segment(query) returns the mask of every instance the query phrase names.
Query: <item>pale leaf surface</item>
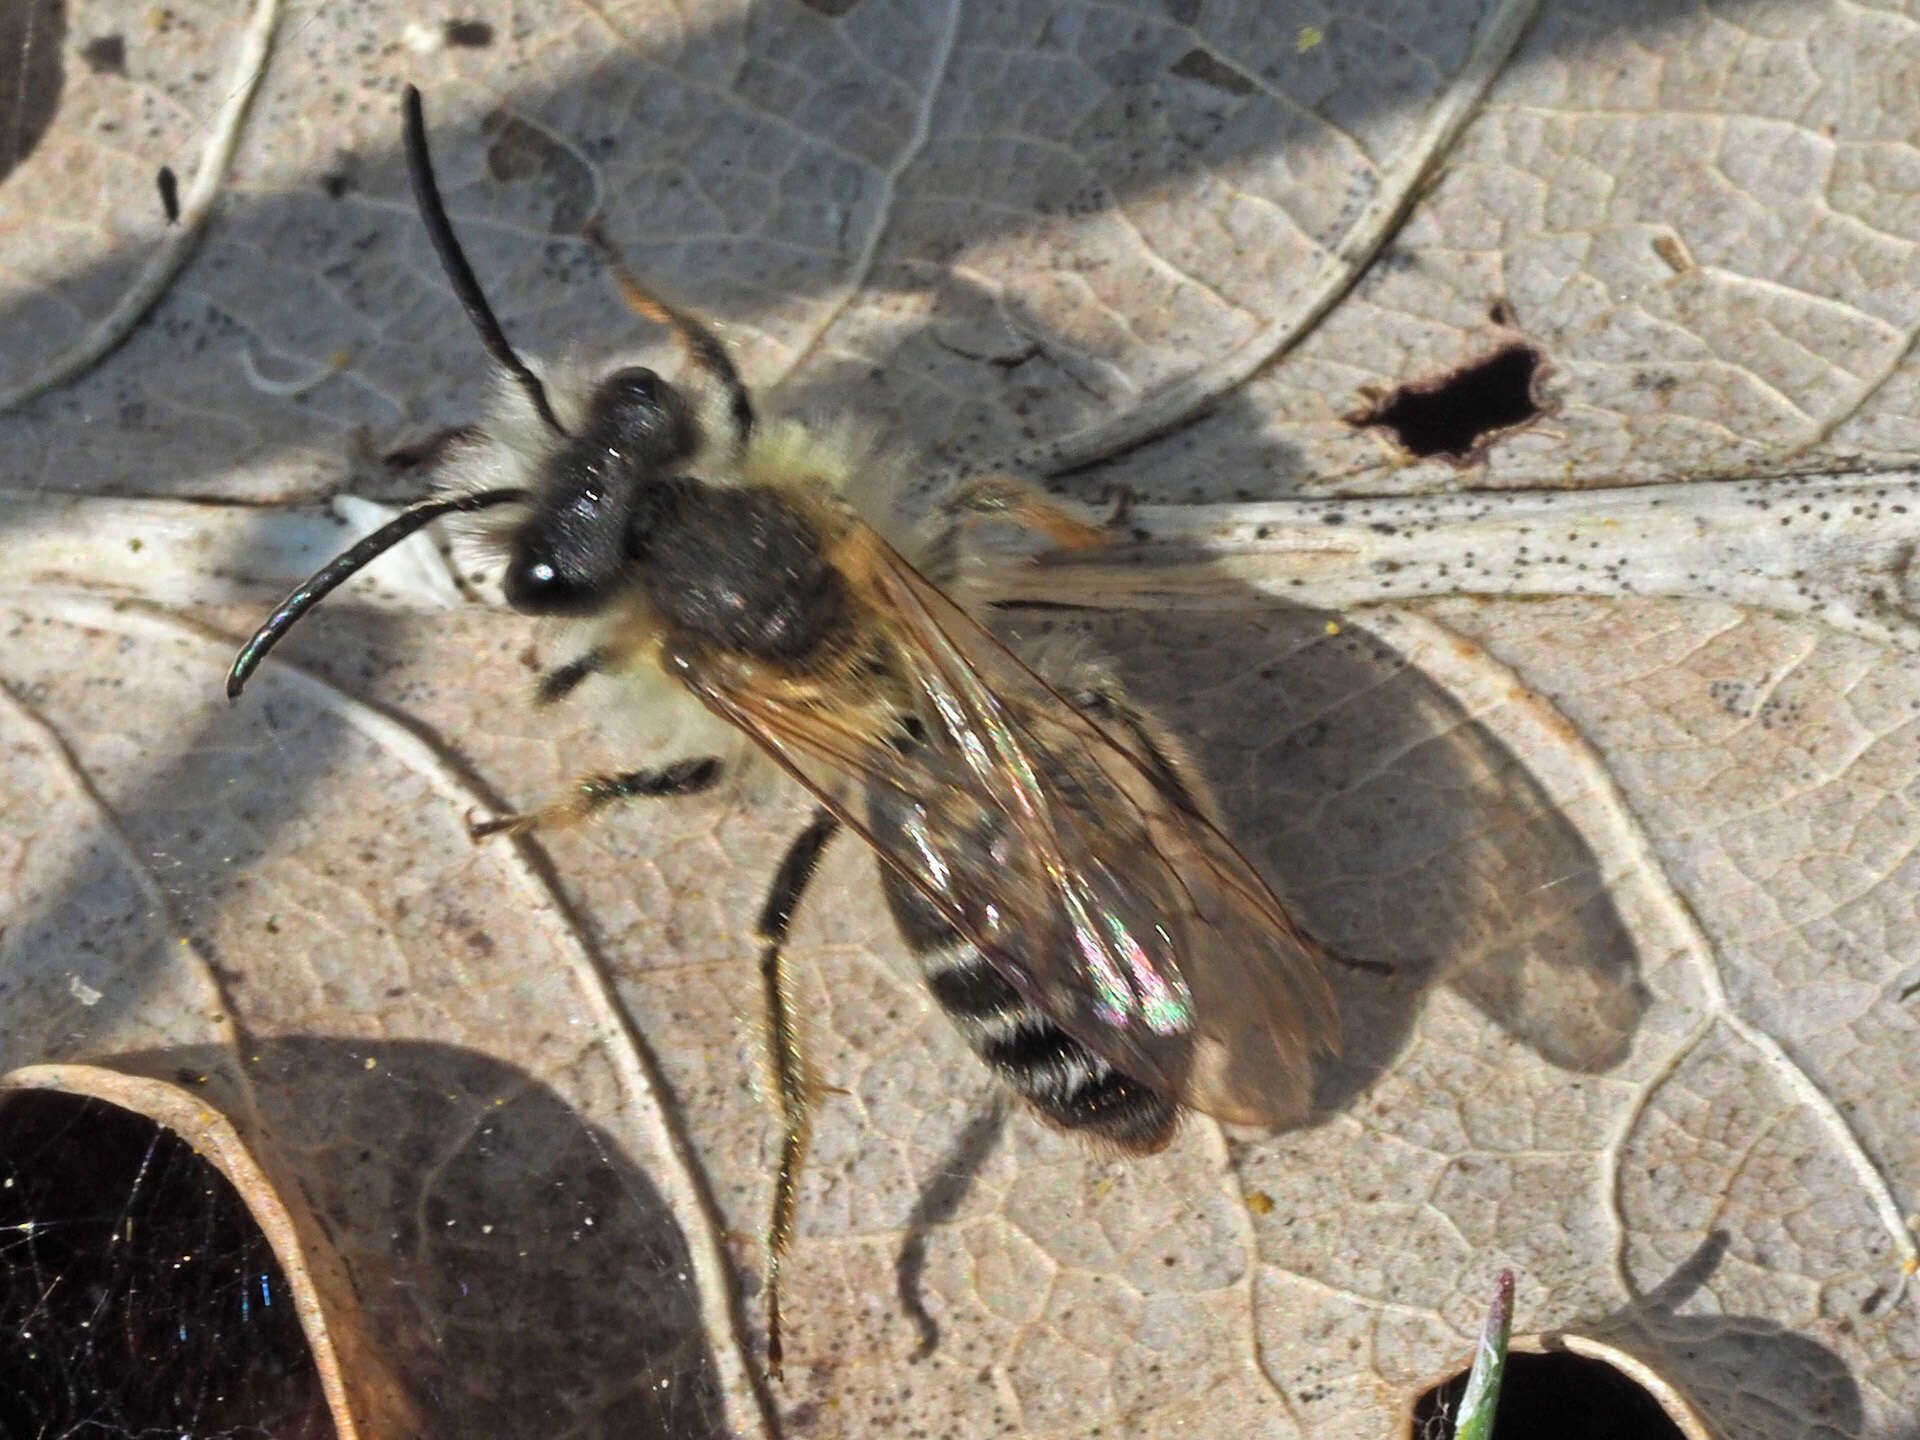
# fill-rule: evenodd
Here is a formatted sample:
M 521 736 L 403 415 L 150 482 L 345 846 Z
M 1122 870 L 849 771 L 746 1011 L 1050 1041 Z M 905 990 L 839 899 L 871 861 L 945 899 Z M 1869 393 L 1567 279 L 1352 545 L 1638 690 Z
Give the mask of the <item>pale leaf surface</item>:
M 1920 698 L 1903 542 L 1880 533 L 1913 484 L 1782 527 L 1797 481 L 1729 507 L 1731 482 L 1913 463 L 1918 22 L 1890 8 L 1808 3 L 1157 4 L 530 4 L 423 22 L 409 6 L 41 7 L 1 56 L 0 368 L 5 446 L 0 631 L 0 1067 L 83 1060 L 200 1084 L 327 1231 L 377 1348 L 434 1435 L 1386 1435 L 1423 1382 L 1469 1355 L 1494 1276 L 1514 1271 L 1516 1331 L 1581 1330 L 1642 1358 L 1729 1435 L 1909 1437 L 1920 1414 L 1920 1323 L 1902 1277 L 1915 1258 Z M 1426 498 L 1468 486 L 1599 490 L 1660 479 L 1659 594 L 1613 564 L 1548 600 L 1530 533 L 1450 508 L 1460 559 L 1322 546 L 1312 584 L 1290 586 L 1285 553 L 1241 556 L 1196 609 L 1006 613 L 1012 636 L 1109 654 L 1131 688 L 1190 740 L 1240 842 L 1322 936 L 1395 974 L 1337 973 L 1346 1049 L 1320 1076 L 1316 1123 L 1278 1137 L 1192 1122 L 1163 1156 L 1121 1163 L 1012 1111 L 915 981 L 856 844 L 831 852 L 793 942 L 821 1101 L 790 1264 L 788 1381 L 761 1380 L 758 1273 L 776 1132 L 760 1093 L 751 918 L 802 801 L 767 786 L 633 811 L 523 849 L 467 841 L 467 813 L 541 801 L 584 770 L 643 764 L 672 741 L 600 691 L 536 714 L 528 692 L 566 640 L 464 593 L 433 546 L 414 541 L 304 625 L 231 710 L 219 687 L 233 645 L 283 589 L 422 483 L 376 457 L 483 411 L 490 383 L 405 195 L 396 96 L 422 86 L 449 208 L 511 335 L 530 352 L 595 365 L 668 351 L 620 310 L 577 230 L 596 214 L 639 272 L 714 318 L 768 411 L 850 412 L 923 457 L 924 484 L 996 463 L 1060 467 L 1171 430 L 1066 485 L 1179 504 L 1312 497 L 1294 526 L 1404 538 Z M 1346 423 L 1371 396 L 1522 340 L 1540 351 L 1542 416 L 1464 472 Z M 152 180 L 162 163 L 204 204 L 170 227 Z M 113 349 L 143 274 L 161 299 Z

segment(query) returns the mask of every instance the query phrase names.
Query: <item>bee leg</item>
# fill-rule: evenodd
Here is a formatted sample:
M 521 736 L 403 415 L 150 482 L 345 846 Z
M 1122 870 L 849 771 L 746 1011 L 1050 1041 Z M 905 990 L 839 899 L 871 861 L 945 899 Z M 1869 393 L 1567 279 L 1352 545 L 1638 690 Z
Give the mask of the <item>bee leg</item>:
M 502 815 L 483 821 L 469 821 L 470 836 L 475 842 L 499 833 L 522 834 L 535 829 L 562 829 L 578 823 L 614 802 L 639 797 L 667 797 L 693 794 L 710 788 L 720 777 L 722 766 L 720 759 L 710 756 L 678 761 L 655 770 L 640 770 L 610 775 L 589 775 L 576 782 L 571 795 L 532 812 Z
M 692 365 L 707 379 L 717 402 L 703 418 L 709 425 L 726 430 L 736 454 L 744 450 L 755 422 L 751 397 L 726 351 L 714 333 L 689 312 L 671 304 L 645 286 L 629 271 L 615 246 L 595 218 L 581 232 L 598 249 L 624 302 L 634 313 L 669 330 Z
M 550 705 L 566 697 L 590 676 L 617 670 L 631 658 L 636 647 L 597 645 L 542 677 L 536 687 L 534 703 L 539 706 Z
M 798 1177 L 811 1135 L 810 1106 L 812 1091 L 799 1035 L 789 966 L 781 950 L 795 912 L 825 848 L 840 826 L 831 813 L 821 808 L 790 845 L 778 869 L 759 918 L 757 932 L 763 944 L 760 967 L 768 1025 L 769 1063 L 784 1130 L 766 1245 L 767 1356 L 770 1373 L 777 1379 L 782 1375 L 783 1355 L 780 1297 L 780 1266 L 791 1240 L 796 1206 Z
M 1327 960 L 1346 968 L 1377 977 L 1392 977 L 1398 973 L 1398 967 L 1391 962 L 1361 958 L 1338 949 L 1323 941 L 1320 947 Z
M 569 694 L 590 676 L 608 669 L 608 656 L 597 648 L 588 651 L 541 677 L 536 688 L 535 704 L 544 706 L 555 703 Z
M 953 492 L 942 505 L 944 514 L 960 521 L 977 515 L 1000 519 L 1034 529 L 1063 549 L 1084 550 L 1108 544 L 1114 539 L 1112 525 L 1089 522 L 1020 479 L 1002 474 L 992 474 L 971 479 Z
M 1190 760 L 1178 748 L 1170 735 L 1164 733 L 1148 714 L 1131 704 L 1115 682 L 1107 680 L 1077 691 L 1070 696 L 1073 704 L 1087 715 L 1124 729 L 1136 750 L 1136 756 L 1171 795 L 1193 812 L 1207 816 L 1213 807 Z
M 616 672 L 631 662 L 644 646 L 646 635 L 630 625 L 624 632 L 595 644 L 585 652 L 543 676 L 536 686 L 534 704 L 542 706 L 552 704 L 567 696 L 591 675 Z

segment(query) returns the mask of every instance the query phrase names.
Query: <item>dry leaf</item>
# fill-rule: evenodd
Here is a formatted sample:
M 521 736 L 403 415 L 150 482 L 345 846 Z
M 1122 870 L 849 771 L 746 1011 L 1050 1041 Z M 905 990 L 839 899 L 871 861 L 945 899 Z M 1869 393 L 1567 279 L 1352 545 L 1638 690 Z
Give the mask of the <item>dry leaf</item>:
M 0 84 L 0 390 L 6 393 L 0 746 L 0 1065 L 180 1054 L 225 1087 L 332 1240 L 378 1348 L 433 1434 L 1388 1434 L 1417 1388 L 1469 1350 L 1493 1276 L 1515 1272 L 1517 1329 L 1589 1334 L 1646 1363 L 1728 1436 L 1911 1436 L 1920 1422 L 1914 1243 L 1920 700 L 1910 589 L 1920 218 L 1912 183 L 1914 18 L 1840 3 L 1516 0 L 1355 7 L 808 3 L 542 6 L 422 19 L 404 6 L 35 7 L 0 31 L 16 83 Z M 795 938 L 823 1100 L 793 1261 L 788 1382 L 760 1379 L 757 1277 L 774 1131 L 760 1096 L 750 923 L 799 801 L 734 795 L 640 808 L 534 850 L 468 844 L 466 813 L 544 798 L 586 765 L 631 763 L 661 737 L 590 702 L 535 713 L 530 665 L 564 659 L 535 627 L 473 598 L 423 539 L 309 620 L 232 711 L 219 694 L 230 649 L 281 590 L 420 483 L 373 458 L 480 413 L 490 382 L 405 196 L 395 96 L 420 84 L 454 219 L 517 344 L 591 365 L 666 348 L 619 311 L 577 227 L 593 214 L 663 290 L 713 316 L 768 411 L 855 412 L 925 457 L 915 499 L 962 472 L 1005 464 L 1145 501 L 1148 537 L 1241 535 L 1240 553 L 1189 568 L 1207 604 L 1177 615 L 1110 574 L 1112 613 L 1009 611 L 1012 631 L 1079 630 L 1191 736 L 1249 852 L 1341 948 L 1396 963 L 1393 979 L 1341 976 L 1347 1045 L 1312 1127 L 1273 1137 L 1196 1122 L 1150 1162 L 1110 1162 L 997 1107 L 986 1075 L 900 967 L 866 855 L 832 854 Z M 1502 416 L 1458 453 L 1415 460 L 1352 419 L 1405 385 Z M 1447 377 L 1518 342 L 1536 348 L 1525 422 Z M 181 177 L 177 227 L 154 189 L 161 164 Z

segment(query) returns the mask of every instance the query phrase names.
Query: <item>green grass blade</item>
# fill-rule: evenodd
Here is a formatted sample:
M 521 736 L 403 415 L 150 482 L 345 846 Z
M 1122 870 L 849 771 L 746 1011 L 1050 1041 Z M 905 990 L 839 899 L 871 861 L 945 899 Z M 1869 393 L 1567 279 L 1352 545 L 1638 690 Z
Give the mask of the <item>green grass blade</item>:
M 1456 1420 L 1455 1440 L 1491 1440 L 1505 1365 L 1511 1328 L 1514 1279 L 1511 1270 L 1503 1270 L 1496 1283 L 1496 1292 L 1479 1343 Z

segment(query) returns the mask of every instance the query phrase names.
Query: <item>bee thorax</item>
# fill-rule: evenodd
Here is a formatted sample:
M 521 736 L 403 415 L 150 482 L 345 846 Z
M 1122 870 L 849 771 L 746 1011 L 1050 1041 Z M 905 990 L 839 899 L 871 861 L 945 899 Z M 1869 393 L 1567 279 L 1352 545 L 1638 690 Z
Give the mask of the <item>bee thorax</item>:
M 803 515 L 773 491 L 752 487 L 719 488 L 692 483 L 679 489 L 674 506 L 655 515 L 651 529 L 633 538 L 649 603 L 671 624 L 727 650 L 763 659 L 794 660 L 818 649 L 844 619 L 844 584 L 825 556 L 820 535 Z

